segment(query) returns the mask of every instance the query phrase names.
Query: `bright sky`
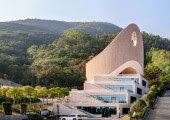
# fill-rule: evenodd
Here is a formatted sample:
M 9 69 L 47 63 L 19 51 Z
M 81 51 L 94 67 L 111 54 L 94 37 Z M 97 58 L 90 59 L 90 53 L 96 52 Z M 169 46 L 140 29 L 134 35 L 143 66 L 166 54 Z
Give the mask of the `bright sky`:
M 0 21 L 6 21 L 22 19 L 31 18 L 35 18 L 55 20 L 68 21 L 96 21 L 109 22 L 117 25 L 124 28 L 131 23 L 136 23 L 140 27 L 141 31 L 144 31 L 165 37 L 170 38 L 170 0 L 0 0 Z

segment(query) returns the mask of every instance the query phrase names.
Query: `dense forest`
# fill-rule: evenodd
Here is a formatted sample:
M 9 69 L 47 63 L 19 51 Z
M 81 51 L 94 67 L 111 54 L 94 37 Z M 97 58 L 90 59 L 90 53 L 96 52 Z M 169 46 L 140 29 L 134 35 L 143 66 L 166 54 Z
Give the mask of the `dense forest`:
M 109 23 L 93 22 L 78 23 L 57 21 L 53 21 L 32 19 L 23 20 L 0 23 L 0 78 L 8 79 L 21 84 L 26 85 L 30 85 L 34 86 L 38 85 L 50 87 L 57 87 L 55 86 L 64 87 L 71 87 L 82 88 L 83 83 L 85 79 L 85 63 L 92 58 L 106 47 L 117 34 L 119 32 L 122 30 L 121 28 Z M 151 34 L 143 32 L 144 43 L 145 51 L 145 71 L 146 77 L 151 83 L 155 84 L 155 78 L 151 77 L 148 75 L 158 73 L 154 77 L 159 78 L 163 81 L 168 77 L 168 73 L 170 68 L 170 64 L 169 60 L 170 56 L 169 52 L 170 50 L 170 40 Z M 160 55 L 159 59 L 155 58 Z

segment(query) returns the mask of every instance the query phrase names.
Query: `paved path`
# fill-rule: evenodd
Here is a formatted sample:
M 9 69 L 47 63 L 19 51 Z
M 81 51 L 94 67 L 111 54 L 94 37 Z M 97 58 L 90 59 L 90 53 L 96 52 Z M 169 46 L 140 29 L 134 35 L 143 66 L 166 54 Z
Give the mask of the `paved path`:
M 155 109 L 151 109 L 149 110 L 145 119 L 146 120 L 170 120 L 170 90 L 167 90 L 164 95 L 163 97 L 159 97 L 157 102 L 155 106 Z
M 120 118 L 116 119 L 112 118 L 84 118 L 81 120 L 130 120 L 126 118 Z
M 25 118 L 25 120 L 29 118 L 25 115 L 0 115 L 0 120 L 24 120 Z

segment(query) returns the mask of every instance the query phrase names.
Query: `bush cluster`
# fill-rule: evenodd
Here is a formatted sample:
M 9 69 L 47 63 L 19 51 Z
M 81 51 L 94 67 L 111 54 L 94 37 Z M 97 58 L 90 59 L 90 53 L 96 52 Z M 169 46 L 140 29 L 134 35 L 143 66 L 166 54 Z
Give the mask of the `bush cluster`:
M 138 118 L 142 118 L 145 113 L 145 112 L 149 106 L 150 107 L 153 108 L 155 101 L 157 97 L 158 96 L 162 96 L 163 92 L 164 92 L 164 88 L 165 88 L 164 84 L 162 84 L 158 85 L 159 86 L 155 85 L 151 86 L 151 87 L 148 93 L 144 95 L 144 96 L 133 103 L 132 104 L 130 108 L 130 114 L 131 112 L 130 116 L 133 117 Z
M 7 102 L 3 102 L 5 103 L 2 103 L 3 109 L 5 115 L 12 115 L 12 107 L 11 103 Z
M 30 101 L 30 99 L 28 98 L 17 98 L 15 103 L 17 104 L 24 103 L 29 103 Z M 8 102 L 13 103 L 13 99 L 11 98 L 0 98 L 0 104 L 2 104 L 4 102 Z M 39 98 L 31 98 L 32 103 L 36 103 L 41 101 L 40 100 Z

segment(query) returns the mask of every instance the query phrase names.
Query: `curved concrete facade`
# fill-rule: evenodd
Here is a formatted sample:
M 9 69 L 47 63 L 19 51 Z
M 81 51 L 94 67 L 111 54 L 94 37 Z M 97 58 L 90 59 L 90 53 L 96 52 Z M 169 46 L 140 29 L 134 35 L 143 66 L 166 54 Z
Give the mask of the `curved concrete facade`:
M 69 104 L 76 107 L 81 110 L 85 110 L 87 112 L 95 115 L 96 114 L 103 116 L 103 111 L 107 106 L 110 110 L 110 113 L 119 116 L 123 114 L 129 114 L 130 105 L 139 98 L 146 94 L 148 90 L 148 81 L 140 74 L 143 74 L 144 59 L 143 42 L 142 36 L 139 29 L 135 24 L 131 24 L 126 28 L 119 34 L 117 36 L 103 51 L 91 60 L 86 64 L 86 74 L 87 80 L 84 84 L 84 90 L 72 90 L 69 95 L 68 100 L 69 98 Z
M 133 24 L 128 25 L 123 31 L 119 33 L 115 39 L 100 53 L 86 64 L 86 73 L 87 81 L 89 81 L 93 80 L 95 75 L 99 74 L 104 75 L 115 74 L 119 74 L 124 70 L 127 68 L 134 68 L 132 69 L 136 70 L 136 74 L 143 74 L 144 59 L 144 55 L 143 40 L 141 33 L 137 25 Z M 137 37 L 137 43 L 136 41 L 132 42 L 132 34 L 135 34 L 136 39 Z

